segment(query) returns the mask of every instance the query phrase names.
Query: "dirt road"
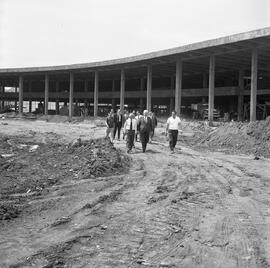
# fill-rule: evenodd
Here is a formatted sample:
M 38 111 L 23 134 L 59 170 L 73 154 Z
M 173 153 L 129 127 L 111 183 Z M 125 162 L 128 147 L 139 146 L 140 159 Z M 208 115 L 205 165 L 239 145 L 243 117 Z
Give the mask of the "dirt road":
M 47 192 L 39 196 L 28 197 L 26 207 L 17 218 L 0 222 L 0 267 L 229 267 L 270 267 L 270 161 L 266 159 L 253 160 L 253 157 L 200 151 L 193 150 L 180 143 L 182 150 L 171 155 L 165 143 L 157 142 L 149 145 L 147 153 L 143 154 L 138 143 L 136 151 L 130 155 L 132 161 L 128 172 L 124 174 L 80 180 L 71 177 L 62 183 L 48 187 Z M 37 139 L 43 138 L 55 140 L 53 134 L 62 135 L 63 141 L 91 133 L 87 126 L 73 125 L 71 131 L 67 126 L 63 132 L 56 123 L 51 128 L 52 133 L 46 133 L 43 124 L 34 123 Z M 12 135 L 17 134 L 16 123 L 12 121 L 0 129 L 1 133 Z M 20 134 L 25 136 L 33 129 L 20 123 Z M 115 147 L 125 151 L 124 141 L 116 141 Z M 104 134 L 101 128 L 95 132 L 97 136 Z

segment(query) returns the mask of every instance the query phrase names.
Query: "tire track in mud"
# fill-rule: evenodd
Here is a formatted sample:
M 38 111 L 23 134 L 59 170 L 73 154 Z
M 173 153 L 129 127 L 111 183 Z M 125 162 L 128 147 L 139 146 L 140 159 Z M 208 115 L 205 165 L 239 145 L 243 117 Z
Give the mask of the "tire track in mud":
M 92 229 L 99 228 L 106 219 L 102 217 L 99 219 L 96 215 L 93 219 L 88 219 L 90 214 L 95 214 L 95 211 L 106 205 L 106 203 L 115 201 L 122 192 L 136 183 L 129 174 L 124 175 L 114 176 L 103 178 L 99 178 L 92 180 L 76 181 L 63 185 L 59 185 L 48 195 L 44 198 L 39 198 L 30 202 L 32 213 L 38 205 L 37 213 L 40 213 L 40 207 L 44 206 L 44 211 L 48 207 L 47 215 L 51 217 L 42 221 L 44 222 L 39 222 L 41 215 L 32 215 L 30 221 L 35 221 L 39 225 L 33 228 L 34 223 L 23 223 L 17 234 L 6 232 L 6 241 L 10 235 L 10 241 L 12 241 L 12 250 L 8 253 L 12 254 L 6 260 L 10 260 L 8 264 L 3 258 L 0 262 L 6 267 L 44 267 L 48 265 L 63 267 L 57 263 L 58 256 L 54 252 L 56 247 L 60 253 L 62 247 L 66 252 L 66 245 L 70 245 L 77 242 L 77 238 Z M 136 168 L 131 170 L 135 175 L 137 179 L 144 175 L 143 167 L 142 163 L 137 163 Z M 63 212 L 56 209 L 55 215 L 50 215 L 53 209 L 58 206 L 71 204 L 72 201 L 75 201 L 69 212 L 65 207 Z M 28 240 L 30 235 L 37 247 L 33 249 L 33 243 Z M 31 230 L 31 232 L 22 232 L 23 228 Z M 48 259 L 56 262 L 47 261 L 47 265 L 45 256 L 48 256 Z M 61 255 L 59 252 L 59 258 L 62 259 Z M 53 205 L 48 206 L 53 201 Z M 21 251 L 21 246 L 25 248 Z M 81 192 L 81 196 L 77 195 Z M 7 230 L 10 229 L 6 225 Z M 41 263 L 40 259 L 44 259 Z M 55 217 L 60 215 L 62 217 Z M 24 255 L 29 257 L 23 257 Z
M 100 191 L 100 195 L 80 203 L 64 219 L 54 226 L 49 226 L 45 228 L 51 235 L 63 232 L 64 236 L 61 241 L 45 248 L 31 255 L 22 262 L 10 267 L 187 267 L 269 267 L 268 259 L 269 255 L 269 236 L 263 235 L 269 231 L 268 217 L 262 210 L 270 211 L 270 205 L 265 202 L 262 209 L 255 197 L 260 198 L 260 194 L 244 196 L 239 195 L 241 188 L 241 179 L 256 172 L 245 172 L 240 162 L 227 161 L 225 155 L 219 154 L 219 158 L 211 155 L 206 155 L 183 148 L 182 152 L 171 155 L 165 150 L 163 145 L 152 145 L 150 148 L 153 153 L 142 154 L 138 153 L 131 155 L 135 163 L 128 175 L 123 176 L 124 180 L 117 180 L 106 189 Z M 256 182 L 255 187 L 263 187 L 265 180 L 257 174 L 262 183 Z M 249 176 L 246 181 L 252 180 L 252 176 Z

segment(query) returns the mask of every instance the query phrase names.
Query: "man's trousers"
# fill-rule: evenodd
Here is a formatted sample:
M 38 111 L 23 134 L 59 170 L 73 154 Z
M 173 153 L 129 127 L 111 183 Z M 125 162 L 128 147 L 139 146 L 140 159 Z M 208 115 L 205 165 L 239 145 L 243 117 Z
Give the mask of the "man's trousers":
M 134 145 L 135 130 L 128 130 L 127 135 L 127 148 L 128 150 L 132 150 L 132 149 Z
M 177 142 L 178 134 L 178 130 L 170 130 L 168 131 L 169 135 L 169 145 L 171 150 L 174 150 L 175 147 Z
M 145 131 L 147 132 L 140 132 L 140 138 L 142 146 L 143 153 L 144 152 L 145 152 L 147 144 L 149 140 L 149 132 Z

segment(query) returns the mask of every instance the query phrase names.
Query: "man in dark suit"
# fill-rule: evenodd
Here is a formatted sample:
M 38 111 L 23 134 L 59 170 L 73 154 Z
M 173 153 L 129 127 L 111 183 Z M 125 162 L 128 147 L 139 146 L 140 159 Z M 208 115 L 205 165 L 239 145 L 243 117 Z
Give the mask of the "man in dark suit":
M 116 114 L 115 115 L 115 122 L 114 137 L 114 139 L 117 131 L 119 133 L 117 133 L 118 135 L 118 140 L 120 140 L 120 137 L 121 129 L 123 125 L 123 114 L 122 116 L 121 111 L 122 110 L 118 109 Z
M 143 115 L 139 120 L 138 124 L 138 128 L 140 133 L 140 137 L 142 145 L 142 149 L 144 153 L 146 151 L 146 147 L 149 140 L 149 136 L 151 131 L 152 131 L 152 121 L 150 117 L 148 117 L 148 111 L 146 110 L 144 110 Z

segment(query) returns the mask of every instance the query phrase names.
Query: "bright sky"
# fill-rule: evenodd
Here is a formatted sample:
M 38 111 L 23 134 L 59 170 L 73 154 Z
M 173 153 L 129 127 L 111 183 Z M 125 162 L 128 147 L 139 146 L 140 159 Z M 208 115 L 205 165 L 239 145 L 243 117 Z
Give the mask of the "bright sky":
M 264 0 L 0 0 L 0 68 L 12 67 L 57 65 L 90 62 L 130 56 L 183 45 L 270 26 L 270 0 Z

